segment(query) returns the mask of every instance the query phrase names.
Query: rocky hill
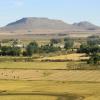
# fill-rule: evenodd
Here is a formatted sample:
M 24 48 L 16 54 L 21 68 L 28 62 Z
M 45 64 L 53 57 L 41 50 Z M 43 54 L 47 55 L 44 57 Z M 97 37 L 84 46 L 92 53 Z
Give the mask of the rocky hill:
M 72 25 L 75 26 L 88 30 L 96 30 L 100 29 L 100 27 L 93 24 L 87 21 L 81 21 L 83 22 L 75 23 Z
M 93 33 L 100 33 L 100 27 L 93 24 L 89 22 L 85 21 L 77 23 L 71 24 L 65 23 L 64 21 L 60 20 L 50 19 L 46 18 L 30 17 L 25 17 L 27 18 L 23 18 L 14 22 L 10 23 L 9 24 L 5 26 L 0 28 L 0 34 L 4 35 L 3 34 L 19 35 L 28 34 L 26 35 L 31 34 L 56 34 L 54 33 L 58 34 L 56 33 L 72 34 L 77 35 L 78 33 L 78 36 L 82 34 L 83 33 L 91 34 L 91 33 L 95 34 Z

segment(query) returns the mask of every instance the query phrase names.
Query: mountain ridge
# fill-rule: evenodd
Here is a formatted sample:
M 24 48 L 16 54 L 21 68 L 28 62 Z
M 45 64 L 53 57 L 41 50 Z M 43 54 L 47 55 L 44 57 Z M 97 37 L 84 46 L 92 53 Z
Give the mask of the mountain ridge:
M 75 26 L 82 27 L 88 30 L 95 30 L 100 28 L 100 26 L 95 25 L 90 22 L 86 21 L 80 21 L 82 22 L 74 23 L 72 24 Z
M 15 34 L 20 34 L 18 35 L 23 34 L 45 34 L 60 33 L 69 33 L 78 32 L 82 32 L 93 31 L 100 30 L 100 27 L 89 22 L 85 21 L 84 21 L 77 23 L 69 24 L 61 20 L 53 19 L 51 19 L 43 17 L 25 17 L 23 18 L 18 20 L 14 22 L 12 22 L 3 27 L 0 28 L 0 33 L 2 32 L 9 33 L 14 35 Z

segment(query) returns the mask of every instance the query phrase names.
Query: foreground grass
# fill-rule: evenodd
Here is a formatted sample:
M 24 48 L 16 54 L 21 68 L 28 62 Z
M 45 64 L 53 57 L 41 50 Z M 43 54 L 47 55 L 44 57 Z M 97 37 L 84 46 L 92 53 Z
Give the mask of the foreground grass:
M 53 96 L 49 96 L 35 95 L 12 95 L 14 96 L 10 95 L 5 95 L 7 96 L 0 96 L 0 99 L 3 100 L 57 100 L 57 97 Z
M 64 82 L 56 81 L 17 81 L 5 80 L 1 80 L 0 83 L 0 99 L 3 100 L 32 100 L 32 99 L 37 100 L 58 100 L 57 98 L 63 97 L 63 96 L 67 98 L 67 99 L 58 99 L 61 100 L 78 100 L 76 99 L 69 99 L 67 97 L 72 94 L 72 96 L 84 97 L 84 99 L 78 99 L 81 100 L 100 100 L 100 83 L 92 82 L 66 82 L 62 81 Z M 34 97 L 34 94 L 39 94 L 37 95 L 41 94 L 41 96 L 37 96 L 35 95 Z M 29 96 L 28 95 L 32 94 L 33 95 Z M 25 94 L 26 96 L 22 96 Z M 16 97 L 18 94 L 18 98 Z M 94 98 L 96 97 L 96 99 L 92 99 Z M 16 98 L 18 99 L 13 99 Z M 39 99 L 40 98 L 42 99 Z

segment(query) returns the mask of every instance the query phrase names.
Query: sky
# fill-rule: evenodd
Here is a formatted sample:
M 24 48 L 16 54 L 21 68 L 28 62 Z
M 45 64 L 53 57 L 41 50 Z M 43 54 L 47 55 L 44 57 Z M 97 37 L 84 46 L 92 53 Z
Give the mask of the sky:
M 0 0 L 0 26 L 3 26 L 11 22 L 15 21 L 24 17 L 47 17 L 51 19 L 59 19 L 65 21 L 67 23 L 71 24 L 75 22 L 86 21 L 88 21 L 100 26 L 100 0 Z

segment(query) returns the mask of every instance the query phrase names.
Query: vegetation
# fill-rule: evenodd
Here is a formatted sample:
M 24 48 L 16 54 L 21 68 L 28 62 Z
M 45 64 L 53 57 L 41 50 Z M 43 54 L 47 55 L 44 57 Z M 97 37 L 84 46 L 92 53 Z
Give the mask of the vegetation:
M 100 68 L 100 52 L 99 41 L 99 37 L 95 37 L 93 36 L 83 40 L 80 39 L 76 40 L 73 38 L 68 37 L 63 39 L 55 39 L 39 41 L 28 41 L 28 42 L 15 39 L 14 41 L 13 39 L 1 42 L 0 47 L 0 95 L 1 93 L 0 99 L 3 100 L 100 100 L 100 76 L 99 72 Z M 81 43 L 77 45 L 78 41 Z
M 18 47 L 14 47 L 6 46 L 2 46 L 1 49 L 0 55 L 4 56 L 8 56 L 6 55 L 11 56 L 20 56 L 21 52 L 21 49 Z
M 71 53 L 73 56 L 73 52 L 83 53 L 87 54 L 85 56 L 89 57 L 89 59 L 84 59 L 85 61 L 87 60 L 87 63 L 90 64 L 99 64 L 100 60 L 100 37 L 98 36 L 91 36 L 87 38 L 88 39 L 83 41 L 85 42 L 80 42 L 80 47 L 76 45 L 77 41 L 82 41 L 80 40 L 76 40 L 73 38 L 67 37 L 63 39 L 59 39 L 55 38 L 56 39 L 51 39 L 50 42 L 48 42 L 44 44 L 39 44 L 39 42 L 35 41 L 30 41 L 29 43 L 25 44 L 24 45 L 22 41 L 15 39 L 14 41 L 13 39 L 1 42 L 0 49 L 0 55 L 3 56 L 15 56 L 13 57 L 17 56 L 21 57 L 22 56 L 26 56 L 26 57 L 28 56 L 30 60 L 24 59 L 22 60 L 27 61 L 34 61 L 33 56 L 37 54 L 39 59 L 42 56 L 50 55 L 51 52 L 53 56 L 56 56 L 57 54 L 57 52 L 59 52 L 58 54 L 62 55 L 66 55 L 67 53 Z M 59 59 L 55 61 L 58 61 L 56 62 L 61 61 L 60 59 Z M 67 61 L 67 59 L 65 59 L 62 61 Z M 49 61 L 53 61 L 55 60 L 46 60 Z M 7 44 L 8 42 L 9 44 L 9 45 Z M 21 58 L 20 60 L 22 61 Z M 83 59 L 79 59 L 82 60 L 83 60 Z M 6 42 L 6 46 L 5 44 Z
M 88 63 L 95 64 L 99 64 L 100 58 L 100 38 L 96 36 L 97 37 L 93 36 L 90 36 L 92 37 L 88 37 L 87 42 L 86 44 L 82 44 L 80 47 L 79 51 L 77 52 L 86 53 L 89 57 L 90 55 L 90 59 L 86 62 Z
M 61 39 L 52 39 L 50 40 L 51 44 L 56 44 L 61 43 Z
M 73 48 L 74 42 L 71 38 L 65 38 L 64 41 L 64 48 L 67 50 Z
M 28 56 L 32 56 L 34 54 L 32 53 L 37 53 L 39 48 L 37 43 L 35 41 L 30 43 L 29 43 L 26 49 L 26 53 Z
M 14 80 L 5 81 L 1 80 L 3 81 L 0 81 L 0 86 L 1 94 L 3 94 L 4 92 L 5 95 L 0 96 L 1 99 L 3 100 L 33 100 L 33 99 L 38 100 L 68 100 L 98 100 L 100 99 L 100 88 L 99 90 L 100 85 L 99 83 L 91 82 L 67 82 L 63 81 L 65 82 L 53 81 L 12 81 Z M 17 93 L 24 94 L 22 95 L 17 95 L 19 94 Z M 42 95 L 40 96 L 39 94 L 37 97 L 37 93 Z M 11 95 L 6 95 L 6 94 L 10 94 Z M 28 95 L 24 95 L 25 94 L 29 94 Z M 77 88 L 77 92 L 76 90 Z M 32 94 L 34 95 L 31 95 Z M 16 98 L 17 96 L 17 99 Z
M 43 54 L 43 52 L 46 53 L 56 52 L 62 49 L 60 47 L 56 47 L 52 44 L 46 44 L 48 45 L 41 46 L 40 50 Z
M 66 62 L 14 62 L 8 61 L 10 62 L 1 62 L 0 65 L 0 69 L 39 69 L 37 70 L 42 69 L 66 69 Z M 69 64 L 70 66 L 70 63 Z
M 87 39 L 87 43 L 89 46 L 93 46 L 99 44 L 100 44 L 100 37 L 98 36 L 92 35 L 94 36 L 89 36 Z

